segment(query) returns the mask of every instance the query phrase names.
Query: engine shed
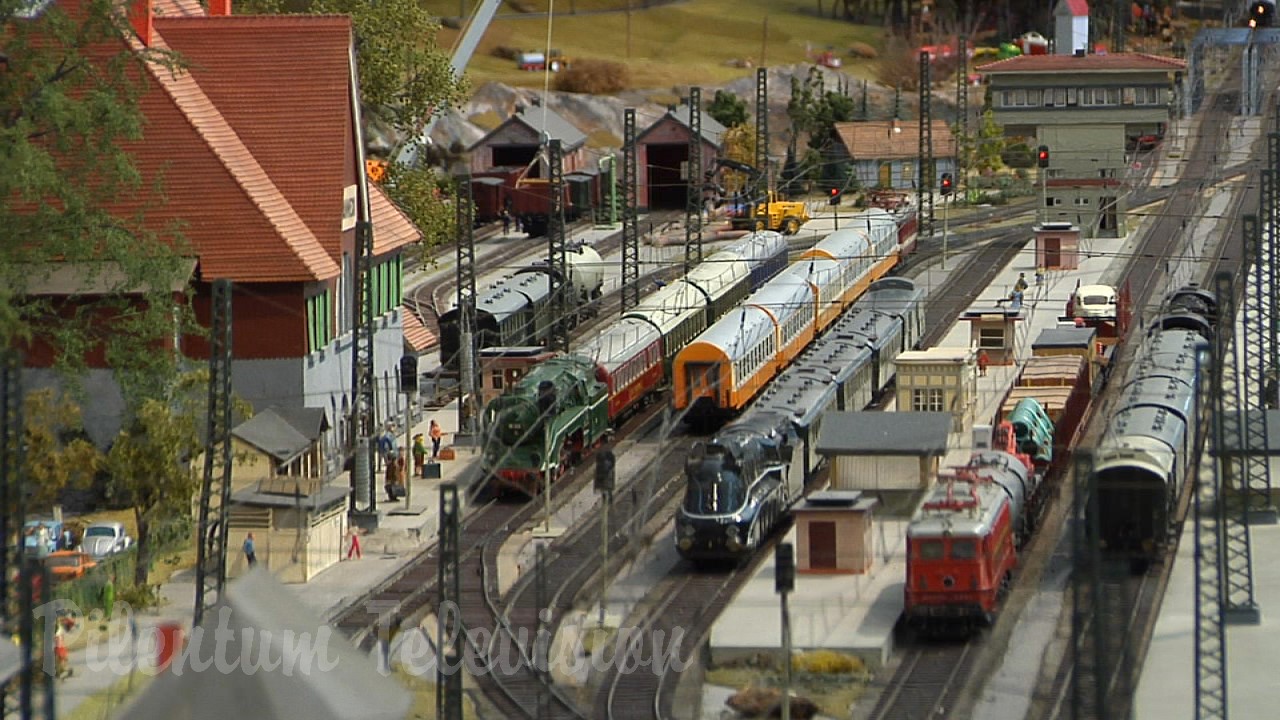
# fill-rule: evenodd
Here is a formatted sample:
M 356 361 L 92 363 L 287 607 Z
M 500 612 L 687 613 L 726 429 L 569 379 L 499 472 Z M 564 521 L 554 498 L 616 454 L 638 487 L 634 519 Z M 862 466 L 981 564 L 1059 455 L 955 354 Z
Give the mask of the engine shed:
M 928 487 L 937 473 L 940 458 L 948 451 L 948 438 L 952 425 L 952 414 L 944 412 L 829 412 L 824 420 L 816 451 L 826 458 L 831 466 L 830 485 L 834 490 L 871 492 L 884 491 L 913 491 Z

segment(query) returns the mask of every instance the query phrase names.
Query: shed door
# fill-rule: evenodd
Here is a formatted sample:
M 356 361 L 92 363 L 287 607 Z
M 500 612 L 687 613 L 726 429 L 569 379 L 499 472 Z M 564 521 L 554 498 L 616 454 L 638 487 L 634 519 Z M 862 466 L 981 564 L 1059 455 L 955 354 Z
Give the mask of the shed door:
M 1044 238 L 1044 266 L 1047 268 L 1057 268 L 1061 267 L 1061 238 Z
M 837 568 L 836 538 L 836 523 L 831 521 L 816 521 L 809 523 L 808 534 L 810 567 L 816 570 L 833 570 Z

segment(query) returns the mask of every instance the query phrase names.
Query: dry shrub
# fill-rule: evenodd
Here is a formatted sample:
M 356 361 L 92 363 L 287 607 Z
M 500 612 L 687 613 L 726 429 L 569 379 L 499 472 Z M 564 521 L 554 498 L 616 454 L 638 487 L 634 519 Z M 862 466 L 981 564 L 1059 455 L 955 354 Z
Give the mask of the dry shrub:
M 861 659 L 854 656 L 829 650 L 818 650 L 795 655 L 792 659 L 792 665 L 793 669 L 803 672 L 818 674 L 847 674 L 865 671 L 865 664 Z
M 850 44 L 848 50 L 848 54 L 853 57 L 865 59 L 874 59 L 878 57 L 879 53 L 872 45 L 864 42 L 855 42 Z
M 629 80 L 629 73 L 624 65 L 608 61 L 583 59 L 573 61 L 570 67 L 557 74 L 555 84 L 556 91 L 592 94 L 607 94 L 621 91 L 627 88 Z
M 494 57 L 501 59 L 514 61 L 517 60 L 522 51 L 518 48 L 504 45 L 499 45 L 492 48 L 489 54 Z

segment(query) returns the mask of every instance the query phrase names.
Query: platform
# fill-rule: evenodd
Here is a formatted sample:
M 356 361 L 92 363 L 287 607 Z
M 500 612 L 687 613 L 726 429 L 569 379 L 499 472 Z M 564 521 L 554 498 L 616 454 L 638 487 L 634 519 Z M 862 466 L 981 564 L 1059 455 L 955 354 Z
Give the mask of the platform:
M 828 649 L 860 657 L 873 672 L 888 660 L 893 650 L 894 628 L 903 608 L 903 579 L 905 575 L 905 520 L 877 522 L 874 568 L 871 573 L 862 575 L 797 573 L 794 592 L 789 596 L 793 650 Z M 708 643 L 711 663 L 718 664 L 761 653 L 777 653 L 781 645 L 780 599 L 774 588 L 775 566 L 770 554 L 713 625 Z M 794 528 L 784 541 L 795 543 Z

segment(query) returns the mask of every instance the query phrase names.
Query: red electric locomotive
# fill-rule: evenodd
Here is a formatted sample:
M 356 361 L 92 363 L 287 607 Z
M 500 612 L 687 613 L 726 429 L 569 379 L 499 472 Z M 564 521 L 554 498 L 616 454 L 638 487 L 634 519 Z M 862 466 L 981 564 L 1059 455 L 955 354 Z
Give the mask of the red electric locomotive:
M 914 516 L 907 530 L 907 577 L 905 589 L 905 614 L 909 626 L 927 632 L 969 632 L 992 623 L 1012 585 L 1018 550 L 1031 533 L 1042 476 L 1029 456 L 1018 452 L 1011 423 L 1003 422 L 996 430 L 991 449 L 977 449 L 966 466 L 956 469 L 953 476 L 940 478 L 938 486 Z

